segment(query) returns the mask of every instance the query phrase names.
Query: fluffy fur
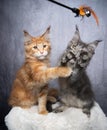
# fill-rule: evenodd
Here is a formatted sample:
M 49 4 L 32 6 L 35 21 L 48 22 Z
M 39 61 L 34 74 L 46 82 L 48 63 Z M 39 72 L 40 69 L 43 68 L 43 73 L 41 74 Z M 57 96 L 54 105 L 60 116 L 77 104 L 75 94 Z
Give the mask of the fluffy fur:
M 86 68 L 89 64 L 91 59 L 92 59 L 94 52 L 95 54 L 95 49 L 100 41 L 101 40 L 97 40 L 91 43 L 87 44 L 82 41 L 80 37 L 79 31 L 77 26 L 76 25 L 76 30 L 73 38 L 70 42 L 66 50 L 62 56 L 60 62 L 60 66 L 70 66 L 73 70 L 73 72 L 69 77 L 65 78 L 59 78 L 60 88 L 60 94 L 61 106 L 56 109 L 55 112 L 59 112 L 64 110 L 69 107 L 73 107 L 82 108 L 83 112 L 90 116 L 90 109 L 93 107 L 94 103 L 94 96 L 93 92 L 91 88 L 91 84 L 89 79 L 86 73 Z
M 31 108 L 27 110 L 19 108 L 20 107 L 15 107 L 11 109 L 11 110 L 5 118 L 5 123 L 8 128 L 8 130 L 107 130 L 107 118 L 105 114 L 103 112 L 100 106 L 96 103 L 95 102 L 95 106 L 92 108 L 91 112 L 91 116 L 89 120 L 86 115 L 82 113 L 80 109 L 74 108 L 70 108 L 65 111 L 61 113 L 56 114 L 54 113 L 49 113 L 48 115 L 44 116 L 39 115 L 37 112 L 37 106 L 31 107 Z
M 55 67 L 51 68 L 50 65 L 49 58 L 51 50 L 50 40 L 49 39 L 50 27 L 48 27 L 45 33 L 40 36 L 36 37 L 31 36 L 28 32 L 24 31 L 24 35 L 25 57 L 25 61 L 24 63 L 17 73 L 13 85 L 10 96 L 9 100 L 9 104 L 12 106 L 19 106 L 23 108 L 28 108 L 34 105 L 34 104 L 38 104 L 38 110 L 40 114 L 47 114 L 48 112 L 46 108 L 47 99 L 48 100 L 53 100 L 53 98 L 49 96 L 47 96 L 49 92 L 48 89 L 48 81 L 59 77 L 65 77 L 70 75 L 72 71 L 69 67 Z

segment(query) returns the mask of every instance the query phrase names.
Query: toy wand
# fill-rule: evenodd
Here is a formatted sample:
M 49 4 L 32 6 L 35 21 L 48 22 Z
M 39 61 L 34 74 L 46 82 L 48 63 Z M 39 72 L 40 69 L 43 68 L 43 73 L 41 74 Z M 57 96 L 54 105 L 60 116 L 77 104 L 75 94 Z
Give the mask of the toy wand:
M 68 6 L 58 2 L 53 0 L 47 0 L 54 3 L 58 5 L 68 9 L 72 11 L 72 12 L 77 14 L 76 15 L 75 17 L 78 17 L 79 15 L 79 9 L 77 8 L 72 8 Z
M 72 12 L 76 14 L 75 17 L 80 17 L 80 15 L 83 19 L 84 17 L 85 16 L 90 17 L 91 15 L 92 14 L 96 21 L 97 25 L 99 25 L 99 21 L 97 16 L 95 12 L 91 9 L 91 7 L 84 5 L 83 5 L 78 8 L 74 8 L 76 7 L 72 8 L 68 6 L 58 2 L 54 0 L 47 0 L 49 1 L 63 7 L 68 9 L 72 11 Z

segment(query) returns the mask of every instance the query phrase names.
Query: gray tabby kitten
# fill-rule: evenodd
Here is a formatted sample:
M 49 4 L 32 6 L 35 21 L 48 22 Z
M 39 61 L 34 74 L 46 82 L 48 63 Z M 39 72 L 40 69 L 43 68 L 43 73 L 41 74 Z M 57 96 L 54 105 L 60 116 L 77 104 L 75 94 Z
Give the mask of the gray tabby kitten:
M 86 73 L 86 68 L 88 65 L 95 52 L 95 48 L 96 48 L 99 42 L 101 42 L 101 40 L 97 40 L 91 43 L 87 44 L 85 43 L 81 40 L 78 27 L 76 25 L 76 30 L 73 38 L 70 42 L 66 50 L 62 56 L 61 58 L 60 65 L 61 66 L 71 66 L 72 70 L 73 68 L 73 72 L 70 77 L 64 78 L 59 78 L 60 88 L 60 103 L 61 103 L 59 107 L 58 107 L 53 111 L 58 112 L 65 111 L 63 110 L 68 109 L 66 108 L 73 107 L 82 108 L 83 112 L 90 116 L 90 109 L 93 107 L 94 103 L 94 96 L 93 92 L 91 88 L 91 84 L 89 79 Z

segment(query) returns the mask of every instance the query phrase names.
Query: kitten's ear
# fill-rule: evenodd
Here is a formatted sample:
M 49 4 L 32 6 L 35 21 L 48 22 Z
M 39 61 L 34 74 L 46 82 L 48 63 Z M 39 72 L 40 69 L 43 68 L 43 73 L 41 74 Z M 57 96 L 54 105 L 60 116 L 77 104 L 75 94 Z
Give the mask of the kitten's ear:
M 94 49 L 95 50 L 98 45 L 98 43 L 102 42 L 102 40 L 95 40 L 95 41 L 89 44 L 89 46 L 93 47 Z
M 49 40 L 50 28 L 52 27 L 50 26 L 46 29 L 45 33 L 43 33 L 41 37 L 43 37 L 48 40 Z
M 24 43 L 27 44 L 31 41 L 32 37 L 26 30 L 22 31 L 24 32 Z
M 76 30 L 74 35 L 72 39 L 72 41 L 77 42 L 80 40 L 80 35 L 79 30 L 77 24 L 76 26 Z

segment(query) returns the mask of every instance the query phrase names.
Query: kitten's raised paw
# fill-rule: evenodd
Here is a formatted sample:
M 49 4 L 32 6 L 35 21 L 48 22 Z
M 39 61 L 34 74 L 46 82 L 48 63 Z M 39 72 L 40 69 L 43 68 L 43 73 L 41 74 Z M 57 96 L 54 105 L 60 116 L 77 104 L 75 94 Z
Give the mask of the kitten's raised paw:
M 65 77 L 67 77 L 71 75 L 73 71 L 72 70 L 70 67 L 65 68 L 67 69 L 66 72 Z
M 73 70 L 69 67 L 59 67 L 58 71 L 59 75 L 59 77 L 67 77 L 71 75 L 72 71 Z
M 46 110 L 42 110 L 44 111 L 40 111 L 39 114 L 46 115 L 48 114 L 48 111 Z

